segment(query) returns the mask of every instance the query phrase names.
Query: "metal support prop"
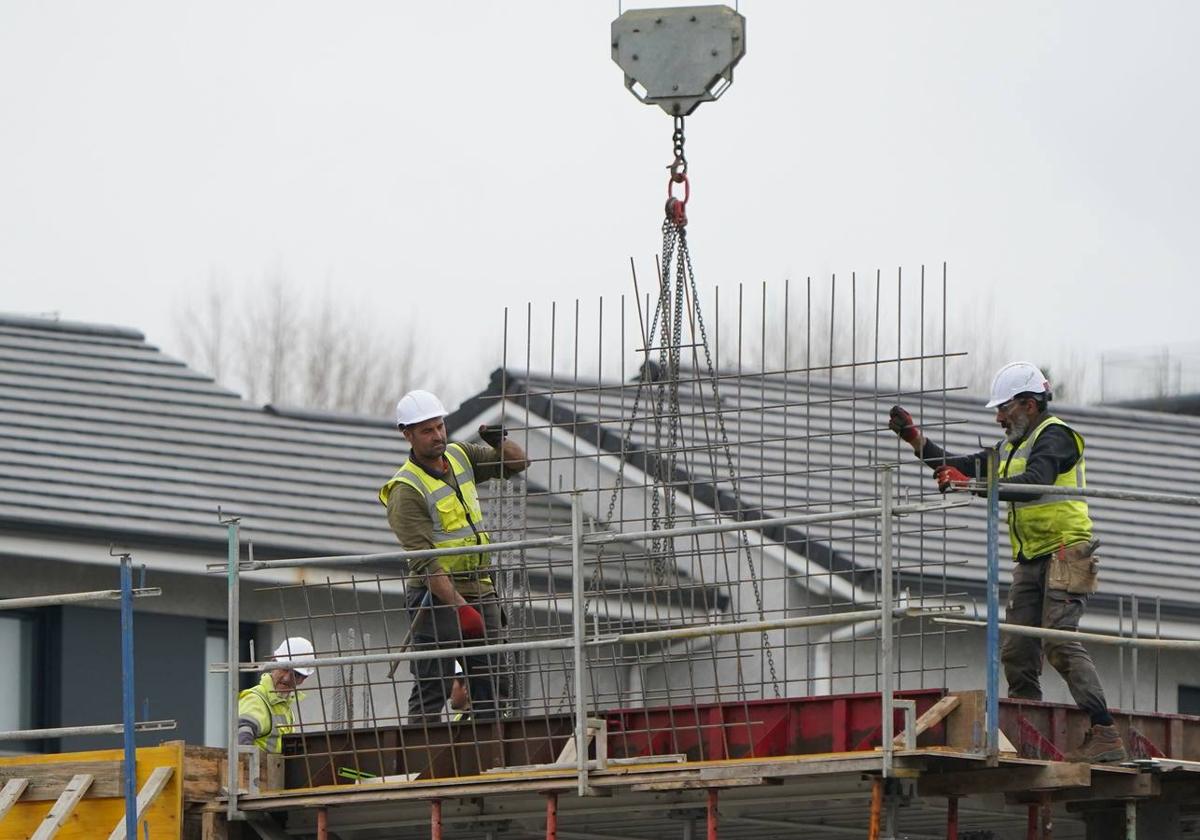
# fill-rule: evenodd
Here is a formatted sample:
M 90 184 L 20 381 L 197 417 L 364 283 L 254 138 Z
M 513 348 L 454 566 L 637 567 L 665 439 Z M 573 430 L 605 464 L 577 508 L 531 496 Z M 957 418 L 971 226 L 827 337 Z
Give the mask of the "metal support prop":
M 558 833 L 557 820 L 557 792 L 550 792 L 546 794 L 546 840 L 557 840 Z
M 869 814 L 868 840 L 879 840 L 883 797 L 883 778 L 878 776 L 872 778 L 872 787 L 871 802 Z
M 706 809 L 707 825 L 707 840 L 718 840 L 718 789 L 714 788 L 707 788 L 707 805 Z
M 431 799 L 431 840 L 442 840 L 443 832 L 442 809 L 442 803 L 440 799 Z
M 238 663 L 240 658 L 239 625 L 240 608 L 239 601 L 239 564 L 240 548 L 239 519 L 226 520 L 228 541 L 227 566 L 227 659 L 228 663 L 227 680 L 227 789 L 228 795 L 227 818 L 230 822 L 243 818 L 237 804 L 239 776 L 238 731 Z
M 987 734 L 986 739 L 988 761 L 997 762 L 999 755 L 999 669 L 1000 665 L 999 618 L 999 562 L 998 541 L 999 519 L 998 470 L 998 452 L 992 448 L 988 453 L 987 521 L 986 531 L 987 549 L 987 629 L 986 636 L 987 656 L 986 711 Z
M 1053 804 L 1050 798 L 1049 792 L 1042 792 L 1040 796 L 1041 800 L 1040 806 L 1041 840 L 1052 840 L 1053 834 Z
M 137 838 L 137 791 L 135 725 L 135 692 L 133 646 L 133 602 L 132 561 L 129 554 L 120 557 L 122 696 L 124 763 L 125 837 Z
M 881 724 L 883 757 L 882 770 L 884 779 L 891 776 L 894 750 L 893 644 L 894 618 L 892 614 L 893 606 L 893 467 L 887 466 L 882 469 L 883 482 L 881 500 L 881 585 L 880 589 L 881 633 L 879 671 L 881 676 L 882 718 Z
M 1136 840 L 1137 832 L 1137 801 L 1132 799 L 1125 802 L 1125 840 Z
M 317 831 L 317 840 L 329 840 L 327 807 L 321 807 L 317 809 L 317 823 L 316 827 Z
M 947 811 L 946 840 L 958 840 L 958 821 L 959 797 L 952 796 L 947 798 Z
M 1026 840 L 1038 840 L 1039 822 L 1039 806 L 1036 804 L 1029 804 L 1027 808 L 1027 819 Z
M 585 625 L 584 604 L 584 575 L 582 541 L 583 535 L 582 496 L 579 491 L 574 491 L 571 498 L 573 643 L 574 651 L 575 714 L 575 733 L 578 782 L 578 796 L 585 796 L 588 792 L 586 725 L 585 671 L 584 664 L 585 649 L 584 644 Z

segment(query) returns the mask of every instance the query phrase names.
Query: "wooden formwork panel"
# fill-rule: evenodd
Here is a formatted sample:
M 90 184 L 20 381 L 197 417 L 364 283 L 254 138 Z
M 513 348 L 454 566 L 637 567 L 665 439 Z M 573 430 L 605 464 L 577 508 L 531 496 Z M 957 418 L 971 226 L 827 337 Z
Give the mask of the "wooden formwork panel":
M 0 777 L 19 767 L 21 773 L 28 774 L 29 784 L 25 792 L 35 791 L 34 795 L 20 797 L 0 822 L 0 840 L 31 837 L 43 823 L 53 803 L 47 799 L 49 780 L 60 781 L 67 775 L 91 774 L 90 765 L 106 780 L 100 787 L 91 784 L 54 832 L 55 840 L 103 840 L 123 821 L 125 813 L 125 802 L 120 789 L 122 750 L 101 750 L 65 754 L 29 755 L 0 758 Z M 155 840 L 180 840 L 182 829 L 184 746 L 182 742 L 171 742 L 160 746 L 137 749 L 137 789 L 141 792 L 159 768 L 170 768 L 171 772 L 158 794 L 146 809 L 142 821 L 149 825 L 151 837 Z

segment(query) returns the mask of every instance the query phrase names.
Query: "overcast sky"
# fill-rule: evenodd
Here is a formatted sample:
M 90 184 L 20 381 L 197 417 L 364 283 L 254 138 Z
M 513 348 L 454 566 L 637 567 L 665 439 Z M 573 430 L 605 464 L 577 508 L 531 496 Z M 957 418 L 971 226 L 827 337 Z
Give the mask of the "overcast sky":
M 213 274 L 248 283 L 280 270 L 302 289 L 331 288 L 372 308 L 379 328 L 433 338 L 437 323 L 464 339 L 445 353 L 446 364 L 481 386 L 499 351 L 497 307 L 629 293 L 629 256 L 648 263 L 657 248 L 671 127 L 667 114 L 632 99 L 608 53 L 616 2 L 217 2 L 1 0 L 0 25 L 0 310 L 132 326 L 172 349 L 174 309 Z M 781 284 L 784 279 L 949 264 L 951 310 L 978 310 L 1027 357 L 1040 359 L 1196 338 L 1200 254 L 1200 51 L 1200 4 L 1193 2 L 775 2 L 744 0 L 748 51 L 726 96 L 689 119 L 688 148 L 693 184 L 690 233 L 697 271 L 705 284 Z

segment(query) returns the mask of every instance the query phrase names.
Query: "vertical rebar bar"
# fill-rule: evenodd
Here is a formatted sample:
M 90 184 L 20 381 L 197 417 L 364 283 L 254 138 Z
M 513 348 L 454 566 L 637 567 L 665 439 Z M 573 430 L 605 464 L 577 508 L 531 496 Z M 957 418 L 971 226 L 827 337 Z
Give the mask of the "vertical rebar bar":
M 132 562 L 129 554 L 120 557 L 121 617 L 122 706 L 124 759 L 124 789 L 126 838 L 137 838 L 137 790 L 135 728 L 134 724 L 135 692 L 133 645 L 133 629 Z

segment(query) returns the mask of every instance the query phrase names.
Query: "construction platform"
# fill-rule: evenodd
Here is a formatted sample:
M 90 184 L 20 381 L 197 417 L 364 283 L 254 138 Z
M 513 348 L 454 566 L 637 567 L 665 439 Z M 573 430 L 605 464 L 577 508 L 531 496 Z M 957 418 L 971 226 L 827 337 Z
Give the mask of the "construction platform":
M 1122 713 L 1117 719 L 1132 759 L 1122 766 L 1066 763 L 1061 756 L 1082 738 L 1088 720 L 1076 707 L 1029 701 L 1001 701 L 1005 752 L 990 761 L 984 753 L 984 697 L 982 692 L 898 691 L 896 698 L 915 702 L 916 748 L 905 749 L 904 716 L 897 710 L 895 746 L 886 780 L 880 738 L 881 694 L 870 693 L 614 711 L 593 716 L 585 796 L 579 796 L 570 716 L 294 734 L 285 739 L 285 754 L 239 795 L 238 806 L 248 821 L 226 823 L 223 796 L 193 807 L 191 837 L 213 840 L 247 837 L 361 840 L 431 836 L 475 840 L 542 837 L 587 840 L 658 840 L 704 836 L 712 822 L 722 838 L 802 837 L 817 840 L 870 836 L 873 796 L 880 795 L 895 825 L 894 837 L 981 840 L 1072 838 L 1098 840 L 1137 836 L 1162 840 L 1200 836 L 1200 717 Z

